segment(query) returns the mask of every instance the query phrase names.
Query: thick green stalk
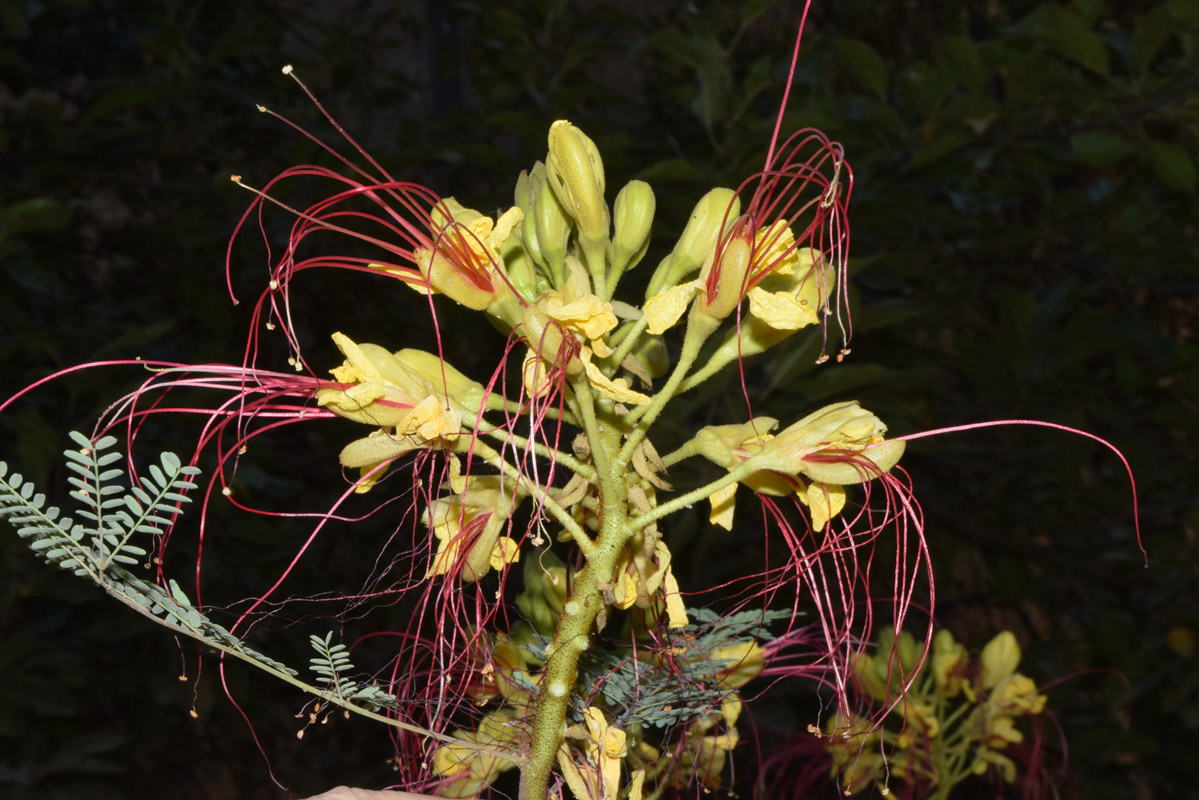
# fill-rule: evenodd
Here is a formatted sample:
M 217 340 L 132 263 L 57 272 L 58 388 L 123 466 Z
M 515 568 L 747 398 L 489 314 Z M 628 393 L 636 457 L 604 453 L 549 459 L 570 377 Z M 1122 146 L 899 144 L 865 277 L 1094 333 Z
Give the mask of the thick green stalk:
M 620 429 L 609 420 L 604 425 L 596 418 L 594 399 L 585 376 L 581 376 L 573 385 L 597 469 L 602 510 L 599 534 L 582 570 L 574 577 L 570 593 L 547 653 L 546 663 L 541 675 L 539 693 L 533 710 L 532 733 L 529 758 L 521 767 L 520 800 L 546 800 L 549 781 L 566 726 L 566 716 L 576 683 L 579 657 L 588 647 L 596 618 L 605 605 L 603 587 L 611 583 L 622 550 L 630 534 L 627 523 L 627 491 L 616 458 L 620 445 Z

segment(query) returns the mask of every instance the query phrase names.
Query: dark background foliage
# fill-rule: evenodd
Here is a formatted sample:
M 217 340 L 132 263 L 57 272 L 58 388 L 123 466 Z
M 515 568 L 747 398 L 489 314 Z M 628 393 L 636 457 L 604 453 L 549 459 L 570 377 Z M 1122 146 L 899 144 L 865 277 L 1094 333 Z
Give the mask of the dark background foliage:
M 1198 396 L 1199 244 L 1195 156 L 1199 142 L 1199 6 L 1189 0 L 1047 3 L 972 0 L 816 3 L 787 115 L 787 129 L 813 124 L 845 144 L 853 168 L 853 356 L 840 366 L 812 367 L 812 351 L 797 345 L 749 374 L 758 407 L 786 420 L 831 399 L 859 398 L 900 433 L 1004 417 L 1050 420 L 1099 433 L 1121 448 L 1136 469 L 1149 570 L 1134 542 L 1130 496 L 1120 462 L 1091 441 L 1037 428 L 992 429 L 915 442 L 904 462 L 916 479 L 938 573 L 937 621 L 976 648 L 1001 628 L 1014 629 L 1026 649 L 1025 671 L 1052 687 L 1049 700 L 1070 747 L 1064 795 L 1094 798 L 1180 798 L 1199 785 L 1199 596 L 1199 503 L 1194 414 Z M 249 197 L 227 181 L 234 172 L 259 185 L 287 166 L 321 157 L 310 143 L 253 109 L 261 102 L 323 135 L 328 127 L 279 67 L 292 62 L 345 127 L 391 171 L 485 210 L 508 203 L 515 173 L 543 155 L 548 122 L 568 117 L 598 140 L 613 188 L 641 176 L 659 193 L 659 231 L 677 230 L 697 196 L 712 184 L 735 185 L 762 162 L 799 13 L 795 3 L 555 2 L 140 2 L 110 0 L 0 0 L 0 396 L 79 361 L 132 357 L 239 362 L 246 318 L 229 304 L 221 273 L 227 236 Z M 50 573 L 7 534 L 0 539 L 0 795 L 43 798 L 280 797 L 251 733 L 222 692 L 213 661 L 196 677 L 197 655 L 67 576 Z M 339 783 L 385 785 L 389 744 L 375 727 L 342 721 L 294 738 L 301 698 L 236 665 L 227 674 L 278 779 L 300 796 Z M 143 376 L 119 368 L 86 371 L 38 391 L 0 417 L 4 458 L 32 478 L 52 481 L 68 428 L 87 430 L 104 405 Z M 410 293 L 338 273 L 305 279 L 299 298 L 312 363 L 333 362 L 325 336 L 339 327 L 397 346 L 429 335 Z M 207 575 L 231 587 L 262 586 L 292 551 L 284 535 L 259 521 L 237 519 Z M 329 483 L 337 438 L 308 437 L 241 476 L 251 490 L 283 497 Z M 679 569 L 701 579 L 730 548 L 695 526 L 675 549 Z M 687 405 L 696 422 L 742 414 L 735 385 L 709 386 Z M 251 240 L 233 256 L 240 290 L 256 294 L 264 257 Z M 473 337 L 449 337 L 447 356 L 479 375 L 491 356 Z M 345 546 L 322 554 L 328 575 L 360 570 L 363 554 Z M 163 431 L 162 447 L 187 448 L 180 431 Z M 270 652 L 300 635 L 263 638 Z

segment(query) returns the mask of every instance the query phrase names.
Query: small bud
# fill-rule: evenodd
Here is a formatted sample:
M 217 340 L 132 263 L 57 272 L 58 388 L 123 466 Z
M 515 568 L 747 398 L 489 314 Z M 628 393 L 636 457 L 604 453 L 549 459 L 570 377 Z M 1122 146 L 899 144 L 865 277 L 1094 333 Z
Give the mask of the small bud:
M 547 176 L 549 183 L 562 206 L 574 219 L 579 230 L 580 242 L 586 250 L 607 240 L 609 232 L 609 217 L 604 199 L 605 181 L 602 161 L 594 142 L 579 129 L 567 121 L 560 119 L 551 125 L 548 138 Z
M 642 335 L 633 346 L 632 355 L 651 378 L 657 378 L 666 374 L 670 367 L 669 354 L 666 346 L 661 336 L 647 335 Z
M 634 180 L 627 183 L 617 196 L 614 203 L 614 235 L 612 243 L 613 251 L 613 270 L 619 274 L 632 268 L 640 261 L 648 248 L 656 203 L 653 191 L 649 184 L 639 180 Z

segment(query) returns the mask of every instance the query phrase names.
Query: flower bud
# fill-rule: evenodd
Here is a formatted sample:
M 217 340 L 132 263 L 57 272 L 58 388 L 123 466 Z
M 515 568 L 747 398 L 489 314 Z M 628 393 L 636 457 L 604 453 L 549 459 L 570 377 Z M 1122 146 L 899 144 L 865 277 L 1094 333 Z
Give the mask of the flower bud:
M 607 240 L 609 232 L 609 219 L 604 197 L 605 181 L 602 161 L 594 142 L 579 129 L 567 121 L 560 119 L 551 125 L 548 137 L 547 177 L 555 195 L 567 213 L 573 217 L 579 230 L 580 242 L 586 250 Z
M 645 334 L 639 337 L 632 350 L 632 355 L 638 362 L 643 370 L 652 378 L 657 378 L 666 374 L 670 367 L 669 354 L 666 346 L 661 336 L 657 336 Z
M 724 229 L 737 219 L 740 213 L 740 200 L 732 189 L 715 187 L 698 201 L 683 232 L 669 257 L 660 264 L 651 280 L 646 294 L 647 298 L 655 296 L 667 288 L 676 285 L 685 277 L 701 267 L 713 253 L 718 239 Z
M 526 244 L 535 260 L 548 270 L 552 285 L 558 286 L 563 272 L 563 263 L 567 250 L 573 220 L 557 197 L 549 184 L 545 165 L 538 161 L 529 176 L 529 193 L 530 213 L 525 222 L 524 231 Z
M 656 203 L 653 191 L 649 184 L 639 180 L 634 180 L 626 184 L 618 194 L 614 203 L 613 269 L 618 275 L 634 267 L 641 259 L 648 248 Z

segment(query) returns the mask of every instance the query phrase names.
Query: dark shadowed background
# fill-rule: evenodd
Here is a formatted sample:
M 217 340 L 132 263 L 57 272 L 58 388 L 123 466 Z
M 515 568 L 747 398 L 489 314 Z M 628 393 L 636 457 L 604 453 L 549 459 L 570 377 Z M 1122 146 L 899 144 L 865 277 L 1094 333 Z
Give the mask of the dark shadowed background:
M 1027 654 L 1021 669 L 1049 689 L 1049 705 L 1070 747 L 1063 796 L 1094 798 L 1191 797 L 1199 783 L 1199 486 L 1194 419 L 1199 398 L 1199 246 L 1196 159 L 1199 148 L 1199 5 L 1191 0 L 1047 3 L 976 0 L 848 1 L 813 8 L 786 120 L 788 130 L 813 124 L 845 144 L 855 179 L 852 205 L 854 354 L 843 364 L 817 368 L 798 344 L 747 375 L 759 408 L 786 421 L 821 403 L 857 397 L 897 434 L 982 420 L 1029 417 L 1088 429 L 1122 448 L 1136 472 L 1148 571 L 1133 536 L 1131 497 L 1120 461 L 1091 441 L 1037 428 L 993 429 L 912 443 L 905 460 L 923 504 L 937 575 L 937 621 L 974 648 L 1005 627 L 1016 632 Z M 658 254 L 705 189 L 736 184 L 762 164 L 798 21 L 798 3 L 569 2 L 397 2 L 0 0 L 0 396 L 75 362 L 133 357 L 239 363 L 247 317 L 229 304 L 222 273 L 228 236 L 250 197 L 228 181 L 233 172 L 260 186 L 285 167 L 322 158 L 311 142 L 254 109 L 261 102 L 332 141 L 336 135 L 279 67 L 292 63 L 339 121 L 390 171 L 485 211 L 509 204 L 516 173 L 544 155 L 548 123 L 566 117 L 592 135 L 604 156 L 611 188 L 639 176 L 658 192 Z M 237 664 L 227 671 L 231 691 L 253 723 L 265 759 L 207 659 L 197 681 L 196 652 L 67 575 L 50 572 L 6 528 L 0 535 L 0 796 L 15 798 L 274 798 L 304 796 L 340 783 L 385 786 L 390 743 L 373 724 L 338 719 L 295 739 L 301 697 Z M 0 457 L 44 485 L 59 481 L 66 430 L 87 430 L 106 404 L 145 378 L 133 368 L 93 369 L 37 391 L 0 417 Z M 305 275 L 296 296 L 309 359 L 335 364 L 328 333 L 348 328 L 382 344 L 431 346 L 420 299 L 395 284 L 339 273 Z M 307 433 L 241 476 L 257 491 L 285 498 L 340 479 L 333 458 L 343 436 Z M 236 518 L 207 576 L 244 592 L 275 575 L 295 545 L 265 522 Z M 730 544 L 698 529 L 673 546 L 682 585 L 727 568 Z M 694 426 L 743 414 L 735 384 L 710 385 L 682 404 Z M 466 327 L 445 338 L 448 358 L 469 374 L 488 375 L 494 354 Z M 257 294 L 267 262 L 250 236 L 233 255 L 238 288 Z M 350 541 L 324 554 L 327 575 L 361 566 Z M 307 660 L 303 635 L 261 641 L 293 664 Z M 185 435 L 162 430 L 161 446 L 186 451 Z M 746 797 L 754 769 L 744 764 L 734 785 Z M 761 556 L 742 540 L 736 557 L 751 565 Z

